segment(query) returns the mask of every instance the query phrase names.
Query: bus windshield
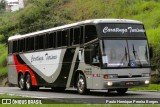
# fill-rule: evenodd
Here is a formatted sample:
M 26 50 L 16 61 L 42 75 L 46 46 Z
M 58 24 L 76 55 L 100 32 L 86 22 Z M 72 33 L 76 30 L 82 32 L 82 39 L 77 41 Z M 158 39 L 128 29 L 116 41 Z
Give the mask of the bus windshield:
M 102 60 L 104 67 L 142 67 L 149 66 L 149 58 L 148 49 L 147 40 L 102 40 L 102 47 L 103 49 Z

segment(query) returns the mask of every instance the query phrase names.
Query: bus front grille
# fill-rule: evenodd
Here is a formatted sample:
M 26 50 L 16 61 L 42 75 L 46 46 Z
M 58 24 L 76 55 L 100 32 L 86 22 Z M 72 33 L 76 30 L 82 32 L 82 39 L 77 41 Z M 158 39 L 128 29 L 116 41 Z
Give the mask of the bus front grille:
M 142 77 L 141 75 L 133 75 L 130 77 L 126 75 L 127 76 L 118 76 L 118 78 L 131 78 Z

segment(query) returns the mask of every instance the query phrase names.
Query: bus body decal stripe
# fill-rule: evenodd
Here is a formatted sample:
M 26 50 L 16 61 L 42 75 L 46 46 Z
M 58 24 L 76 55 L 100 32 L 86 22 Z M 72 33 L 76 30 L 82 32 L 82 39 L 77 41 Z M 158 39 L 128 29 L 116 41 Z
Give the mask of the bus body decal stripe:
M 62 66 L 60 72 L 60 73 L 54 83 L 53 83 L 55 87 L 66 87 L 68 77 L 72 62 L 73 58 L 76 48 L 71 48 L 67 49 L 64 55 Z
M 36 81 L 36 83 L 34 83 L 35 85 L 46 84 L 46 81 L 35 72 L 32 68 L 27 65 L 19 55 L 16 55 L 17 60 L 21 65 L 26 67 L 26 70 L 28 70 L 32 73 L 30 75 L 35 77 L 35 80 L 32 81 L 33 84 L 33 81 Z M 25 72 L 24 70 L 23 72 Z
M 68 78 L 66 87 L 69 88 L 70 86 L 71 81 L 74 69 L 76 63 L 76 59 L 79 51 L 79 46 L 78 49 L 77 47 L 73 58 L 71 67 Z
M 79 62 L 78 56 L 77 54 L 76 59 L 76 60 L 74 68 L 73 73 L 71 78 L 70 87 L 74 86 L 75 80 L 75 73 L 79 66 L 80 60 Z

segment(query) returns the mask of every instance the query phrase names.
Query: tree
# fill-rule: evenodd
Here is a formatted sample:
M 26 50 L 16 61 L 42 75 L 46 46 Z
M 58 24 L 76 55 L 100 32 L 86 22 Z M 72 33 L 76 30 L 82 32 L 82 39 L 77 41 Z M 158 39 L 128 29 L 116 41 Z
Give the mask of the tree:
M 6 1 L 4 0 L 0 0 L 0 13 L 3 13 L 5 11 Z

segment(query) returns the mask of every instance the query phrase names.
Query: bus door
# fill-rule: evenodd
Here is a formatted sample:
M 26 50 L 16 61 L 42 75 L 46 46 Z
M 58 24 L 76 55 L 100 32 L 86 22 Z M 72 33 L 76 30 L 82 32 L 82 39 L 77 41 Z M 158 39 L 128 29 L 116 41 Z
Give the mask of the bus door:
M 95 89 L 97 88 L 97 90 L 100 85 L 101 81 L 100 75 L 101 77 L 100 73 L 101 75 L 100 64 L 100 53 L 99 44 L 97 43 L 90 45 L 85 48 L 85 63 L 89 65 L 86 69 L 87 69 L 87 72 L 90 72 L 88 76 L 89 76 L 89 79 L 86 80 L 88 80 L 87 82 L 89 83 L 86 85 Z

